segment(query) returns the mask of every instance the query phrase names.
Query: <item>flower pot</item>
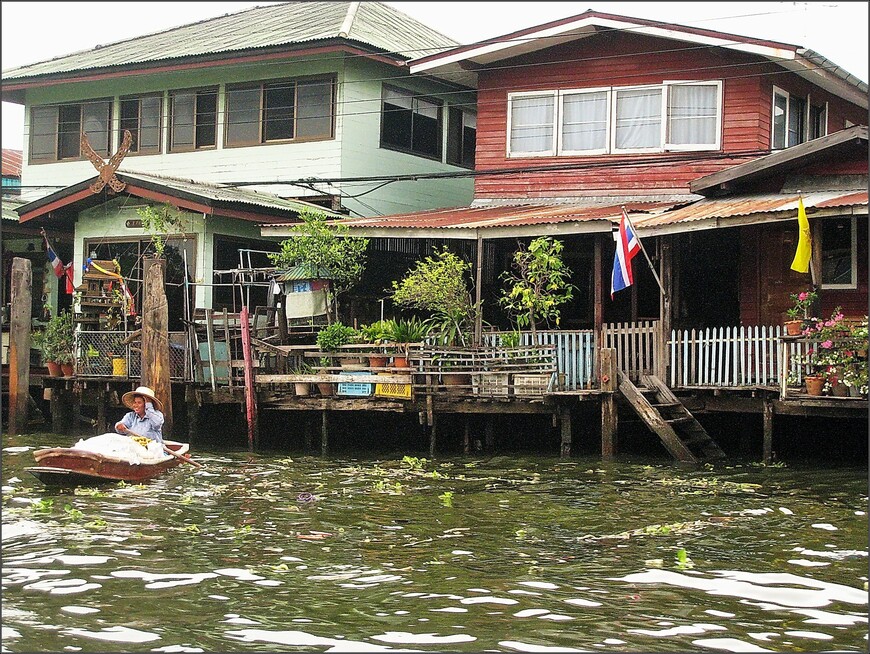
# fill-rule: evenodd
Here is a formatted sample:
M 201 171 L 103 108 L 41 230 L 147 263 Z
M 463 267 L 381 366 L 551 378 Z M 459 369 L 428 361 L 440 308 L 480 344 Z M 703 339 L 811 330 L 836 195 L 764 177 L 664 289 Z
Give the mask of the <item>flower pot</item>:
M 69 377 L 73 376 L 74 372 L 74 365 L 71 363 L 61 364 L 62 373 L 64 377 Z
M 789 320 L 784 323 L 786 334 L 792 336 L 801 334 L 803 327 L 803 320 Z
M 306 382 L 294 382 L 294 391 L 297 396 L 308 396 L 310 393 L 310 384 Z
M 447 393 L 454 395 L 462 395 L 466 390 L 463 386 L 471 386 L 471 379 L 469 373 L 454 373 L 446 372 L 441 375 L 443 385 L 448 386 Z
M 330 382 L 318 382 L 317 385 L 320 395 L 325 397 L 334 396 L 334 385 Z
M 373 368 L 379 368 L 386 367 L 388 363 L 389 357 L 385 355 L 369 355 L 368 358 L 369 362 L 369 366 Z
M 53 377 L 59 377 L 63 376 L 62 368 L 60 364 L 54 361 L 47 361 L 46 366 L 48 369 L 49 375 Z
M 825 378 L 821 376 L 808 376 L 804 378 L 808 396 L 821 396 L 823 387 L 825 382 Z
M 831 392 L 833 396 L 838 397 L 849 397 L 849 387 L 842 382 L 838 381 L 832 384 L 831 388 Z
M 405 368 L 409 367 L 408 356 L 393 356 L 392 366 L 394 367 Z

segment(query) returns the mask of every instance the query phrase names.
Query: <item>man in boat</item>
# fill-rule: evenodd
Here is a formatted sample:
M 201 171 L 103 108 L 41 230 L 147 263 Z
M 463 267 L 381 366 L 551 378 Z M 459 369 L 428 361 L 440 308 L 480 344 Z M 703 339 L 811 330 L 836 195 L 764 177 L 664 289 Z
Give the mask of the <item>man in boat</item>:
M 132 391 L 125 393 L 122 397 L 122 403 L 132 410 L 125 415 L 121 420 L 115 424 L 115 430 L 122 434 L 130 434 L 135 439 L 140 436 L 163 445 L 162 428 L 164 421 L 164 416 L 162 412 L 162 403 L 154 396 L 154 391 L 147 387 L 141 386 Z M 139 444 L 147 445 L 147 441 Z

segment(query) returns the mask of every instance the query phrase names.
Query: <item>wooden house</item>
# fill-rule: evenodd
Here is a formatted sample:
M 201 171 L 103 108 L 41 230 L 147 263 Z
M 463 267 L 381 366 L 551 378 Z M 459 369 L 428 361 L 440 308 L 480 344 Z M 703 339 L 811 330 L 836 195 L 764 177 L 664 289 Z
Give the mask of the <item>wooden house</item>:
M 140 256 L 144 244 L 134 207 L 168 201 L 187 213 L 193 228 L 186 233 L 192 277 L 207 285 L 196 306 L 210 308 L 230 305 L 228 293 L 211 291 L 212 270 L 238 266 L 238 250 L 274 250 L 275 243 L 261 238 L 248 211 L 264 216 L 263 222 L 295 219 L 280 202 L 299 202 L 338 214 L 362 216 L 432 208 L 472 200 L 471 179 L 428 180 L 386 185 L 381 181 L 341 181 L 364 177 L 468 170 L 474 143 L 474 90 L 444 81 L 411 76 L 405 64 L 410 58 L 455 46 L 456 42 L 380 2 L 290 2 L 255 8 L 3 71 L 2 100 L 24 105 L 26 133 L 21 174 L 27 185 L 53 187 L 55 192 L 21 208 L 22 223 L 43 224 L 50 230 L 74 232 L 77 278 L 92 248 L 124 243 L 124 256 Z M 118 173 L 133 176 L 124 192 L 107 186 L 92 194 L 88 189 L 95 172 L 79 140 L 83 132 L 99 159 L 106 160 L 118 154 L 127 130 L 132 140 Z M 200 192 L 208 186 L 207 196 L 223 193 L 229 206 L 238 201 L 242 205 L 216 214 Z M 99 258 L 112 258 L 113 252 L 96 252 Z M 125 266 L 124 275 L 135 273 L 135 267 Z

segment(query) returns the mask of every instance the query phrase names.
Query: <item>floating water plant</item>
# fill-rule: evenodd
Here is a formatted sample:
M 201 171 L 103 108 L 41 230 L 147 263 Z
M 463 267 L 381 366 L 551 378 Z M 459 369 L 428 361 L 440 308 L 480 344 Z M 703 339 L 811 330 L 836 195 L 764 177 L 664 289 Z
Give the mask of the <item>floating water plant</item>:
M 80 520 L 84 514 L 79 510 L 73 507 L 69 504 L 64 505 L 64 510 L 70 519 L 76 521 Z
M 449 508 L 453 506 L 453 495 L 454 495 L 452 491 L 446 491 L 438 496 L 443 506 L 447 507 Z

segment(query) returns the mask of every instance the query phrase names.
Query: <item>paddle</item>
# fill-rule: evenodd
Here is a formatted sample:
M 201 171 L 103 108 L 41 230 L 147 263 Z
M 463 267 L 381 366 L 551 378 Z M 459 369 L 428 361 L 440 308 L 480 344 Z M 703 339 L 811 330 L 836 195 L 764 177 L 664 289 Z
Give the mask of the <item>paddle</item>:
M 163 447 L 163 451 L 185 462 L 201 468 L 205 466 L 189 458 L 183 456 L 166 447 L 164 443 Z M 144 438 L 141 435 L 128 429 L 125 431 L 128 435 L 140 438 Z

